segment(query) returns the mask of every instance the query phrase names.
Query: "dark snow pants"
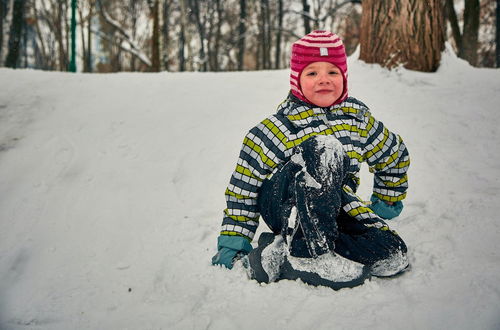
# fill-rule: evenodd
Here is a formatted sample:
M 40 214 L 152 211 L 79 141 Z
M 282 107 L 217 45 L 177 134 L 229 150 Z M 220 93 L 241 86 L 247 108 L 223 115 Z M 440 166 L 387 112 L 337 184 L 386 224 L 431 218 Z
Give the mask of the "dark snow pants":
M 316 136 L 305 141 L 297 147 L 292 158 L 271 177 L 264 181 L 259 193 L 259 207 L 262 218 L 275 235 L 282 235 L 289 247 L 291 255 L 297 257 L 314 257 L 333 251 L 346 258 L 369 266 L 388 257 L 398 251 L 406 253 L 406 245 L 398 235 L 389 230 L 382 230 L 351 217 L 342 209 L 344 192 L 342 188 L 346 182 L 349 163 L 349 158 L 342 148 L 340 142 L 331 136 Z M 295 223 L 289 223 L 293 206 L 296 210 Z

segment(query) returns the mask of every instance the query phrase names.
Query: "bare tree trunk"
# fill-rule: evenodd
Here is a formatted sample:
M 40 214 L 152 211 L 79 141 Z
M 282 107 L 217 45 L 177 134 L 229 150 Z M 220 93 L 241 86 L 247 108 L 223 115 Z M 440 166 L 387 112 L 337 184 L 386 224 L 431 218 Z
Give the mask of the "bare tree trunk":
M 17 68 L 18 64 L 20 50 L 20 46 L 24 23 L 25 4 L 26 0 L 14 0 L 13 7 L 11 24 L 9 40 L 8 45 L 8 52 L 5 63 L 5 67 Z
M 112 48 L 116 49 L 112 58 L 111 63 L 112 68 L 112 72 L 121 72 L 122 70 L 122 60 L 121 54 L 122 56 L 122 50 L 119 46 L 115 45 L 112 45 Z M 123 40 L 119 40 L 118 44 L 122 44 Z
M 170 39 L 169 34 L 170 28 L 169 30 L 170 24 L 169 26 L 170 6 L 170 0 L 165 0 L 163 6 L 163 12 L 162 10 L 163 18 L 162 32 L 163 40 L 163 47 L 162 60 L 165 71 L 169 71 L 169 47 Z
M 269 2 L 268 0 L 265 0 L 265 23 L 266 21 L 264 32 L 265 30 L 265 41 L 266 39 L 264 51 L 265 55 L 264 64 L 265 69 L 270 69 L 271 67 L 271 58 L 272 60 L 271 51 L 271 44 L 272 40 L 271 31 L 271 16 Z
M 83 15 L 81 6 L 79 6 L 78 9 L 78 13 L 80 21 L 80 27 L 82 44 L 83 62 L 83 72 L 90 72 L 88 71 L 87 62 L 88 64 L 87 57 L 88 57 L 85 40 L 85 32 L 84 34 L 85 28 L 85 21 Z
M 281 46 L 282 28 L 283 24 L 283 0 L 278 0 L 278 23 L 276 36 L 275 57 L 274 69 L 278 69 L 280 68 Z
M 452 31 L 452 35 L 455 42 L 455 44 L 458 50 L 462 49 L 462 37 L 456 13 L 454 7 L 454 1 L 452 0 L 446 0 L 446 4 L 445 6 L 447 14 L 448 20 L 449 20 Z
M 478 42 L 479 22 L 480 11 L 479 0 L 465 0 L 464 19 L 464 25 L 462 39 L 462 46 L 459 52 L 459 57 L 466 59 L 473 66 L 477 65 Z
M 88 72 L 93 72 L 92 61 L 92 23 L 93 11 L 95 4 L 95 2 L 91 1 L 89 1 L 89 12 L 87 26 L 87 33 L 88 37 L 87 42 L 88 42 L 87 47 L 87 65 Z
M 58 5 L 58 10 L 56 15 L 55 28 L 54 33 L 58 44 L 59 66 L 59 71 L 66 71 L 68 66 L 67 63 L 67 59 L 65 49 L 65 43 L 63 37 L 63 27 L 64 29 L 63 20 L 63 2 L 59 0 Z
M 159 20 L 159 4 L 158 0 L 155 0 L 153 6 L 152 10 L 153 20 L 152 46 L 152 62 L 151 71 L 156 72 L 160 72 L 160 42 L 159 38 L 160 34 Z
M 138 17 L 137 8 L 137 1 L 135 0 L 129 0 L 129 8 L 131 23 L 131 34 L 133 41 L 137 40 L 137 21 Z M 133 56 L 130 61 L 130 68 L 133 72 L 137 71 L 137 59 Z
M 452 29 L 452 33 L 457 49 L 458 56 L 468 61 L 472 65 L 477 65 L 479 22 L 480 11 L 479 0 L 465 0 L 464 18 L 463 33 L 461 33 L 456 13 L 454 8 L 454 4 L 453 0 L 446 0 L 446 10 L 450 24 Z
M 310 21 L 310 5 L 308 4 L 308 0 L 302 0 L 303 10 L 302 18 L 303 16 L 305 34 L 307 34 L 311 32 Z
M 6 15 L 5 10 L 6 12 L 5 0 L 0 0 L 0 61 L 1 63 L 3 51 L 2 53 L 3 47 L 3 36 L 4 38 L 3 28 L 4 16 Z
M 36 3 L 32 5 L 34 6 L 33 7 L 35 19 L 35 26 L 38 37 L 40 42 L 41 56 L 42 57 L 41 62 L 40 60 L 42 69 L 47 69 L 48 63 L 46 48 L 44 39 L 44 35 L 41 32 L 39 21 L 40 21 L 37 8 Z
M 218 71 L 220 70 L 219 63 L 219 53 L 220 49 L 221 33 L 221 29 L 223 21 L 223 11 L 220 2 L 220 0 L 216 0 L 216 6 L 217 20 L 214 46 L 212 56 L 212 70 L 214 71 Z
M 207 71 L 208 66 L 207 65 L 206 53 L 205 48 L 205 42 L 206 38 L 205 33 L 205 20 L 202 21 L 201 16 L 199 4 L 199 0 L 190 0 L 190 6 L 195 19 L 195 23 L 197 27 L 198 33 L 200 40 L 200 46 L 199 55 L 201 63 L 201 71 Z
M 408 69 L 427 72 L 433 72 L 439 67 L 441 52 L 444 47 L 443 18 L 443 9 L 441 0 L 431 0 L 427 1 L 415 0 L 363 0 L 362 4 L 363 12 L 362 16 L 360 40 L 361 46 L 360 59 L 368 63 L 378 63 L 387 68 L 391 68 L 401 65 Z
M 65 34 L 65 39 L 66 59 L 65 57 L 66 62 L 66 66 L 65 70 L 69 72 L 69 68 L 70 58 L 69 60 L 70 54 L 70 27 L 69 23 L 70 21 L 68 18 L 68 0 L 62 0 L 64 4 L 63 17 L 63 23 Z
M 22 30 L 22 34 L 23 40 L 22 44 L 24 60 L 23 67 L 26 68 L 28 67 L 28 31 L 29 25 L 28 27 L 27 23 L 25 18 L 22 23 L 23 25 Z M 25 10 L 26 11 L 26 9 L 27 9 L 25 5 Z M 25 17 L 26 16 L 26 12 L 25 13 Z
M 186 47 L 186 27 L 187 23 L 186 21 L 187 11 L 185 7 L 185 0 L 180 0 L 179 8 L 180 10 L 180 30 L 178 50 L 179 71 L 181 72 L 186 70 L 185 45 Z
M 345 16 L 341 17 L 342 24 L 337 30 L 339 34 L 343 36 L 343 40 L 347 56 L 349 56 L 355 51 L 359 44 L 361 14 L 356 10 L 354 6 L 352 6 Z
M 206 60 L 207 70 L 214 71 L 212 67 L 213 67 L 212 62 L 213 51 L 212 49 L 213 45 L 213 41 L 214 29 L 216 25 L 215 19 L 216 13 L 214 6 L 216 2 L 212 1 L 207 3 L 205 18 L 205 23 L 208 22 L 207 28 L 205 36 L 207 43 L 206 56 Z
M 500 0 L 497 0 L 496 3 L 496 67 L 500 69 Z
M 246 10 L 246 1 L 244 0 L 240 0 L 240 20 L 239 25 L 238 48 L 239 49 L 238 56 L 238 69 L 239 71 L 243 70 L 244 60 L 245 44 L 246 24 L 246 19 L 247 15 Z
M 179 71 L 181 72 L 185 71 L 186 67 L 185 52 L 185 44 L 186 40 L 185 35 L 185 25 L 181 22 L 179 39 L 178 52 Z
M 260 8 L 258 28 L 259 28 L 259 43 L 257 47 L 257 70 L 263 69 L 267 69 L 268 56 L 267 51 L 268 47 L 267 28 L 268 21 L 267 20 L 267 13 L 269 10 L 269 2 L 266 0 L 260 0 Z

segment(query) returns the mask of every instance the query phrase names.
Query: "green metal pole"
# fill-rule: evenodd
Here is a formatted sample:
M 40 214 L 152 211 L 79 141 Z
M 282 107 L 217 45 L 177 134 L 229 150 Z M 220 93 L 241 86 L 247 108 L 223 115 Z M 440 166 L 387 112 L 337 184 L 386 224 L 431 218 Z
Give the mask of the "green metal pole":
M 69 67 L 69 71 L 72 72 L 76 72 L 76 12 L 77 0 L 72 0 L 72 4 L 71 11 L 72 15 L 71 18 L 71 57 Z

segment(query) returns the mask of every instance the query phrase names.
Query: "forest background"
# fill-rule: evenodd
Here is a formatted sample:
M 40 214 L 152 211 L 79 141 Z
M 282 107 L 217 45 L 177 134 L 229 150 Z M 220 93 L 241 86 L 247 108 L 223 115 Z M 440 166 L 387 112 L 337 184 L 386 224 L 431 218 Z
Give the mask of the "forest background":
M 62 71 L 103 72 L 137 71 L 144 72 L 175 71 L 225 71 L 282 69 L 288 67 L 290 44 L 305 34 L 316 29 L 332 30 L 343 38 L 348 55 L 361 46 L 360 58 L 370 63 L 379 63 L 389 68 L 401 65 L 419 71 L 436 71 L 445 42 L 450 42 L 459 57 L 466 59 L 471 65 L 481 67 L 499 67 L 499 15 L 500 0 L 325 0 L 252 0 L 129 0 L 125 1 L 107 0 L 0 0 L 0 66 Z M 394 55 L 405 53 L 434 62 L 428 65 L 421 64 L 411 65 L 409 60 Z M 385 57 L 377 59 L 369 50 Z M 377 49 L 388 49 L 385 55 Z M 394 33 L 390 33 L 389 25 L 393 26 Z M 423 49 L 423 56 L 417 49 Z

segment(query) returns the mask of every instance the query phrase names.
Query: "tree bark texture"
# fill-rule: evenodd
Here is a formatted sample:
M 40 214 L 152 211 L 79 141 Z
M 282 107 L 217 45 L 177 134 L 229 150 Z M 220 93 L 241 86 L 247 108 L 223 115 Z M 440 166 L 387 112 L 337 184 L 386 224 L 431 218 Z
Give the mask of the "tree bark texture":
M 215 0 L 216 11 L 217 15 L 217 21 L 216 26 L 215 39 L 214 43 L 213 50 L 211 53 L 211 59 L 210 64 L 211 62 L 211 70 L 214 71 L 218 71 L 219 69 L 219 56 L 221 37 L 221 31 L 223 20 L 223 9 L 221 5 L 220 0 Z
M 500 66 L 500 0 L 497 0 L 496 3 L 496 67 L 499 68 Z
M 275 69 L 279 69 L 280 68 L 281 46 L 281 42 L 283 23 L 283 0 L 278 0 L 278 15 L 277 20 L 278 24 L 276 34 L 275 55 L 275 63 L 274 67 Z
M 194 22 L 197 28 L 198 34 L 200 39 L 199 60 L 201 64 L 201 71 L 207 71 L 207 63 L 205 47 L 205 38 L 206 40 L 205 31 L 206 27 L 205 26 L 205 20 L 202 20 L 200 9 L 200 5 L 199 1 L 191 0 L 189 2 L 189 6 L 191 13 L 194 17 Z
M 479 0 L 465 0 L 463 32 L 460 31 L 460 29 L 455 9 L 453 0 L 446 0 L 446 12 L 452 29 L 452 33 L 457 49 L 458 56 L 468 61 L 472 65 L 477 65 L 479 44 L 478 40 L 479 30 L 479 25 L 480 9 Z
M 443 9 L 441 0 L 362 0 L 362 13 L 360 40 L 361 47 L 360 59 L 368 63 L 378 63 L 384 67 L 391 68 L 401 65 L 408 69 L 427 72 L 435 72 L 439 66 L 441 53 L 444 48 Z
M 42 69 L 46 69 L 50 68 L 48 57 L 45 44 L 44 37 L 44 36 L 41 31 L 40 26 L 39 19 L 35 19 L 35 26 L 36 32 L 38 36 L 38 39 L 40 43 L 41 59 L 38 60 L 41 62 L 41 67 Z M 33 7 L 35 18 L 39 18 L 38 13 L 37 8 L 38 7 L 34 6 Z
M 70 29 L 70 20 L 68 16 L 69 8 L 70 3 L 67 3 L 71 0 L 65 0 L 61 2 L 65 3 L 64 4 L 64 8 L 62 18 L 65 33 L 64 36 L 66 55 L 65 59 L 66 63 L 65 69 L 66 71 L 70 71 L 70 55 L 71 51 L 70 44 L 70 38 L 71 34 Z
M 3 42 L 3 25 L 5 13 L 4 13 L 6 8 L 4 4 L 4 0 L 0 0 L 0 62 L 2 58 Z
M 310 5 L 309 5 L 307 0 L 302 0 L 303 10 L 303 17 L 305 34 L 309 34 L 311 32 L 310 19 Z
M 57 13 L 55 17 L 55 29 L 54 33 L 58 44 L 59 66 L 59 71 L 67 71 L 68 65 L 67 58 L 65 50 L 65 41 L 63 35 L 65 25 L 63 21 L 64 19 L 64 2 L 60 1 L 57 8 Z
M 170 39 L 169 34 L 170 28 L 169 30 L 170 25 L 169 20 L 171 7 L 170 9 L 170 1 L 166 0 L 163 5 L 162 13 L 163 17 L 162 34 L 163 39 L 162 58 L 163 65 L 165 70 L 169 71 L 170 67 L 169 58 L 169 49 Z
M 152 10 L 153 20 L 152 43 L 152 63 L 151 72 L 160 72 L 160 36 L 159 13 L 159 1 L 155 0 L 153 6 Z
M 446 4 L 445 6 L 448 19 L 449 20 L 452 31 L 452 35 L 456 45 L 456 46 L 459 51 L 462 47 L 462 37 L 455 9 L 454 8 L 454 1 L 452 0 L 446 0 Z
M 80 23 L 81 42 L 82 46 L 83 64 L 83 72 L 89 72 L 88 67 L 87 68 L 88 60 L 87 62 L 88 55 L 86 47 L 86 42 L 84 30 L 85 30 L 85 20 L 83 15 L 81 6 L 78 7 L 78 12 Z
M 269 0 L 260 0 L 260 11 L 259 34 L 259 38 L 260 40 L 259 45 L 260 61 L 258 55 L 257 68 L 260 69 L 270 69 L 271 65 L 270 63 L 271 57 L 271 42 L 270 19 L 270 15 Z
M 239 24 L 238 47 L 238 69 L 239 71 L 243 70 L 244 62 L 245 44 L 246 24 L 246 15 L 247 17 L 246 8 L 246 0 L 240 0 L 240 20 Z
M 88 37 L 87 42 L 87 56 L 86 61 L 87 59 L 86 67 L 87 65 L 88 72 L 93 72 L 92 61 L 92 21 L 93 13 L 94 3 L 91 2 L 90 5 L 88 17 L 87 22 L 87 33 Z
M 129 0 L 129 5 L 128 14 L 130 17 L 130 21 L 132 32 L 131 30 L 131 34 L 133 41 L 137 40 L 137 27 L 138 13 L 137 2 L 134 0 Z M 130 61 L 131 72 L 132 71 L 136 71 L 137 69 L 137 59 L 133 56 Z M 153 39 L 151 44 L 153 44 Z M 151 50 L 154 47 L 152 46 Z M 154 15 L 153 13 L 150 14 Z M 153 58 L 152 61 L 153 63 Z
M 459 57 L 465 59 L 472 65 L 477 65 L 478 42 L 479 24 L 480 8 L 479 4 L 479 0 L 465 0 L 464 19 L 464 24 L 462 38 L 462 46 L 459 51 Z
M 185 26 L 183 22 L 181 20 L 178 49 L 178 57 L 179 67 L 178 71 L 182 72 L 186 70 L 185 59 L 185 54 L 184 49 L 186 40 L 185 35 Z
M 8 46 L 8 52 L 5 63 L 5 67 L 17 68 L 20 51 L 21 38 L 23 33 L 24 19 L 25 6 L 26 0 L 15 0 L 13 4 L 12 18 Z

